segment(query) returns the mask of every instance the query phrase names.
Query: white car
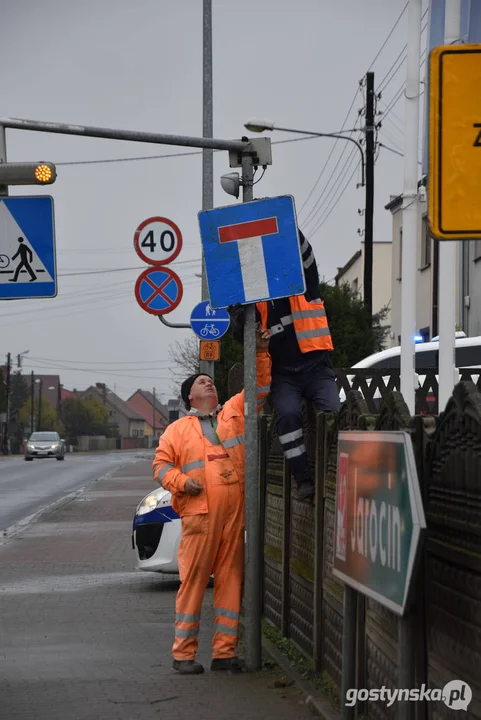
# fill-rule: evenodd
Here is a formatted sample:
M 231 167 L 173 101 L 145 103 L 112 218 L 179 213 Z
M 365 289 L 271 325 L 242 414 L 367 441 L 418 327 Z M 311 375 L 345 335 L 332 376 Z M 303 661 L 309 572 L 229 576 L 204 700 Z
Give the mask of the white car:
M 132 546 L 136 553 L 136 567 L 140 570 L 170 574 L 179 574 L 177 556 L 181 533 L 181 523 L 180 519 L 171 506 L 171 493 L 159 487 L 144 497 L 137 507 L 133 522 Z
M 481 336 L 467 338 L 463 332 L 457 332 L 455 340 L 455 363 L 457 369 L 481 367 Z M 373 369 L 400 370 L 400 362 L 401 346 L 396 346 L 371 355 L 354 365 L 352 369 Z M 429 342 L 415 344 L 415 364 L 416 370 L 423 370 L 432 369 L 437 371 L 439 366 L 439 338 L 435 338 Z M 416 378 L 419 386 L 423 386 L 426 376 L 417 374 Z M 341 388 L 340 393 L 340 402 L 345 402 L 346 396 L 345 391 Z M 380 402 L 381 396 L 379 390 L 375 390 L 374 399 Z M 351 386 L 355 375 L 348 375 L 347 378 Z M 473 375 L 472 380 L 476 383 L 479 376 Z M 373 381 L 369 378 L 365 378 L 368 386 Z M 388 374 L 384 379 L 385 385 L 389 381 Z M 428 401 L 436 399 L 429 396 Z

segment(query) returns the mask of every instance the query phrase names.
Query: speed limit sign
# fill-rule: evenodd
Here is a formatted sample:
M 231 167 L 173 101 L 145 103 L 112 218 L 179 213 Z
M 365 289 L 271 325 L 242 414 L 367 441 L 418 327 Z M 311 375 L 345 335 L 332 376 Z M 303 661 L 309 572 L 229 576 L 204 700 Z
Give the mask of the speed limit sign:
M 151 265 L 166 265 L 173 261 L 179 254 L 182 248 L 182 235 L 180 230 L 174 222 L 166 218 L 160 217 L 152 217 L 141 223 L 137 229 L 134 236 L 134 246 L 137 253 L 142 260 Z

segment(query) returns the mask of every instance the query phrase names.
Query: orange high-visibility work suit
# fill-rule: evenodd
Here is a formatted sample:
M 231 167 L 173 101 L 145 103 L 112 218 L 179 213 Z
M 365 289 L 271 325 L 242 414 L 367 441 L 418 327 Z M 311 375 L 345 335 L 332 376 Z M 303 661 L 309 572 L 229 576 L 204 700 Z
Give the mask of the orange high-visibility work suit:
M 178 555 L 181 584 L 176 600 L 175 634 L 173 656 L 175 660 L 194 660 L 196 655 L 202 603 L 210 575 L 214 573 L 214 611 L 216 630 L 212 642 L 213 658 L 231 658 L 236 656 L 244 563 L 244 390 L 231 398 L 208 416 L 202 416 L 195 408 L 186 416 L 169 425 L 160 439 L 153 464 L 154 478 L 172 494 L 172 507 L 181 516 L 182 532 Z M 270 355 L 266 351 L 257 353 L 257 385 L 258 411 L 262 408 L 270 387 Z M 184 484 L 189 477 L 197 480 L 204 488 L 197 496 L 184 493 Z

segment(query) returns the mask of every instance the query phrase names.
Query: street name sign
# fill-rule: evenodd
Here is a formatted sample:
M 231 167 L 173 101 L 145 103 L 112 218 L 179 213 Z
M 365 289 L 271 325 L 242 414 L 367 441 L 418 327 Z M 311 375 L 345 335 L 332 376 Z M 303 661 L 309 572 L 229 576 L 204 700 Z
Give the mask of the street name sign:
M 338 446 L 338 466 L 333 559 L 333 574 L 349 586 L 375 600 L 400 616 L 404 615 L 409 601 L 409 591 L 422 531 L 426 525 L 411 439 L 407 432 L 394 432 L 344 431 L 339 433 Z
M 481 205 L 480 201 L 481 169 L 481 44 L 437 46 L 430 54 L 429 83 L 429 155 L 428 178 L 428 216 L 431 233 L 440 240 L 478 239 L 481 235 Z
M 225 308 L 236 303 L 247 304 L 305 293 L 305 284 L 293 196 L 280 196 L 199 212 L 198 219 L 204 253 L 205 265 L 210 301 L 213 308 Z
M 137 301 L 141 308 L 147 312 L 154 315 L 161 315 L 169 313 L 175 309 L 181 301 L 183 293 L 183 287 L 180 279 L 171 269 L 164 267 L 158 266 L 156 267 L 150 267 L 143 271 L 137 280 L 135 287 L 135 293 Z
M 54 210 L 54 202 L 51 196 L 17 196 L 0 198 L 0 299 L 5 300 L 33 298 L 49 298 L 56 297 L 57 291 Z

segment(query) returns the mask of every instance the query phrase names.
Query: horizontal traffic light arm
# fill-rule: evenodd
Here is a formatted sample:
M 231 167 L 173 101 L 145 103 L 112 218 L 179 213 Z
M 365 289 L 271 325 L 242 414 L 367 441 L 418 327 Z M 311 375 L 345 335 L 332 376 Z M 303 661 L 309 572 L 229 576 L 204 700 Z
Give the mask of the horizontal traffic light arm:
M 48 162 L 0 163 L 0 185 L 45 185 L 54 183 L 57 177 L 55 164 Z

